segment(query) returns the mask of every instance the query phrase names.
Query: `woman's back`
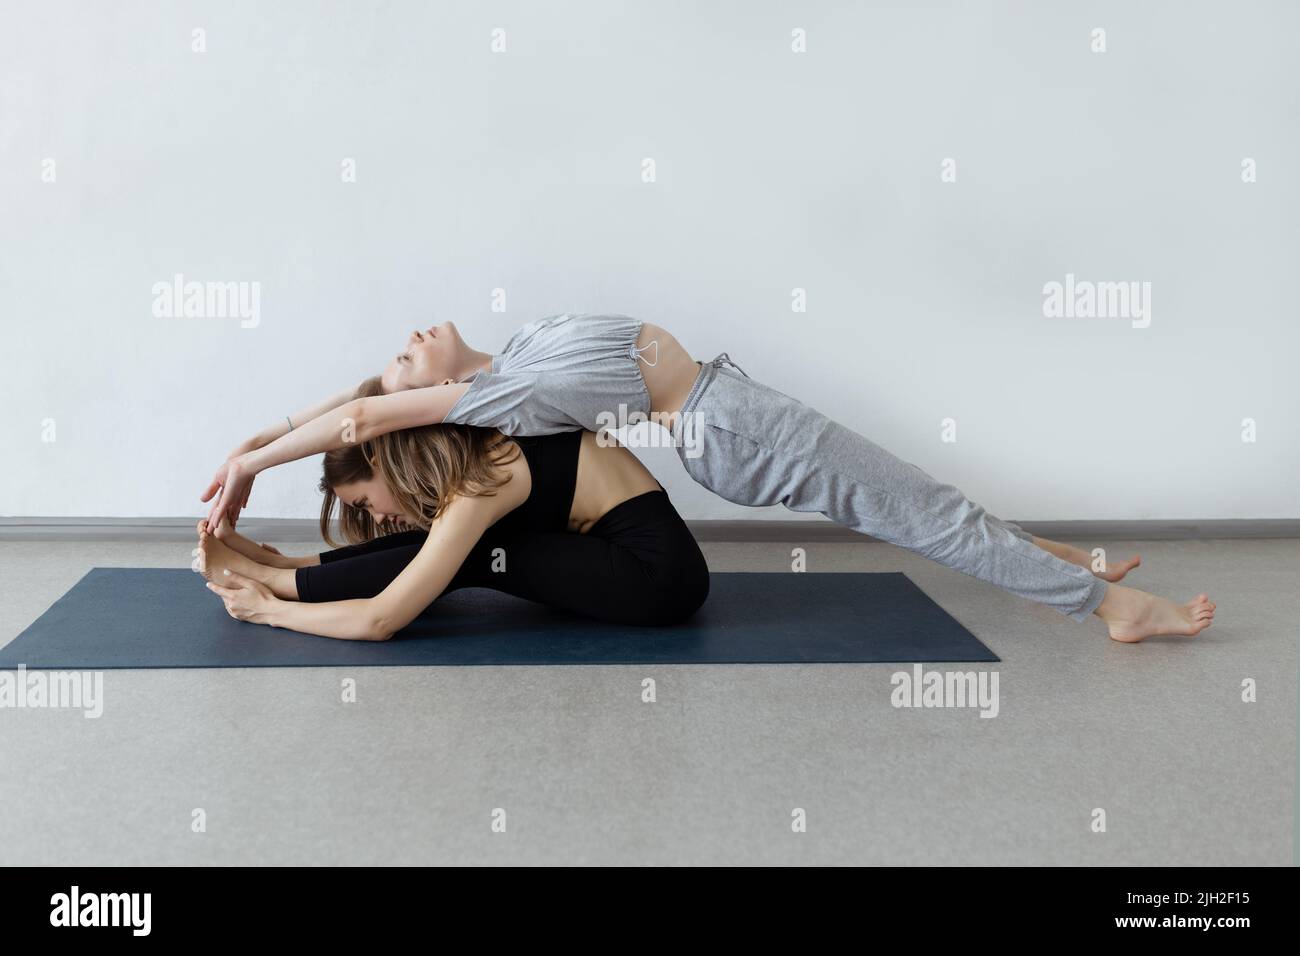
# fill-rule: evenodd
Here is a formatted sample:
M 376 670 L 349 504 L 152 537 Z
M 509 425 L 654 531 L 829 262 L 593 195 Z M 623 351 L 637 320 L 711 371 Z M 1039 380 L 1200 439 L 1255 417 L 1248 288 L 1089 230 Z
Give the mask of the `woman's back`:
M 496 522 L 499 528 L 513 530 L 586 532 L 603 516 L 618 505 L 636 496 L 662 488 L 633 454 L 622 446 L 601 444 L 593 432 L 573 431 L 539 436 L 515 436 L 509 439 L 519 446 L 524 455 L 499 467 L 513 474 L 512 480 L 524 479 L 519 468 L 526 467 L 531 489 L 525 501 Z

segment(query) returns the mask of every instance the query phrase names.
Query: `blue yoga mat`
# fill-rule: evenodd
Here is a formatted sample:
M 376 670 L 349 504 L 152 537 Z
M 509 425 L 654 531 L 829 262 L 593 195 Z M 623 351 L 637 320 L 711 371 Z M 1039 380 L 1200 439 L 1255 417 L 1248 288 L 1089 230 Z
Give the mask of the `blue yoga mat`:
M 1000 659 L 901 573 L 713 573 L 708 602 L 686 624 L 664 628 L 625 626 L 598 622 L 488 590 L 467 589 L 449 594 L 387 642 L 363 642 L 320 637 L 234 620 L 198 575 L 187 569 L 95 568 L 0 652 L 0 668 L 65 669 L 439 665 L 868 662 L 994 662 Z

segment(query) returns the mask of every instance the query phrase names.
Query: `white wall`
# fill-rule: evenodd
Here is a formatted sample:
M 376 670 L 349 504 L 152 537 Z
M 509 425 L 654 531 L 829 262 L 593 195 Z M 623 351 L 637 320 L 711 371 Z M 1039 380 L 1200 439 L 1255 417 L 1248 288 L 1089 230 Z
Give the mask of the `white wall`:
M 472 343 L 492 350 L 529 319 L 559 311 L 623 311 L 669 327 L 701 359 L 725 350 L 752 375 L 807 401 L 1013 519 L 1300 517 L 1296 294 L 1298 252 L 1297 5 L 1278 3 L 1029 4 L 645 3 L 5 3 L 0 12 L 0 320 L 3 324 L 0 515 L 198 516 L 198 495 L 229 447 L 264 423 L 380 368 L 414 326 L 454 317 Z M 1152 282 L 1150 327 L 1119 319 L 1044 318 L 1042 287 L 1065 277 Z M 178 273 L 195 280 L 260 282 L 261 320 L 155 318 L 152 286 Z M 287 518 L 316 514 L 315 460 L 262 475 L 249 514 Z M 687 517 L 755 516 L 693 486 L 670 451 L 647 455 Z M 807 29 L 807 53 L 791 53 L 791 29 Z M 807 289 L 808 312 L 791 312 L 792 288 Z M 657 161 L 658 182 L 640 182 L 643 157 Z M 939 181 L 943 158 L 957 159 L 957 182 Z M 357 183 L 340 182 L 343 158 L 356 158 Z M 489 52 L 495 27 L 505 28 L 508 53 Z M 1258 182 L 1241 182 L 1242 158 L 1255 158 Z M 507 290 L 508 312 L 491 312 L 492 289 Z M 1089 50 L 1094 27 L 1106 29 L 1106 53 Z M 939 440 L 945 417 L 957 420 L 957 442 Z M 191 51 L 193 28 L 206 29 L 207 53 Z M 1257 421 L 1258 441 L 1241 441 L 1242 419 Z

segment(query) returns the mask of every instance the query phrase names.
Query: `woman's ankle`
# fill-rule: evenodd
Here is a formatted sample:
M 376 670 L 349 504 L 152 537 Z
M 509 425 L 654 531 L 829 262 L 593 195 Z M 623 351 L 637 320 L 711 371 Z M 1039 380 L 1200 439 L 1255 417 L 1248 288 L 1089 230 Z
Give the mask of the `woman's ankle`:
M 283 600 L 298 600 L 298 594 L 296 584 L 296 570 L 285 568 L 267 568 L 262 582 L 279 598 Z

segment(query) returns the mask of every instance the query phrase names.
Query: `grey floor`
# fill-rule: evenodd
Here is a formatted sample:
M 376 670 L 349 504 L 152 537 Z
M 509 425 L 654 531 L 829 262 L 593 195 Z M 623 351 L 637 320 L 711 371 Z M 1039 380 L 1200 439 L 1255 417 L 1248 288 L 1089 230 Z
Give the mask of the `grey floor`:
M 1293 842 L 1300 540 L 1104 543 L 1112 556 L 1140 551 L 1146 563 L 1126 582 L 1183 600 L 1204 589 L 1218 602 L 1217 625 L 1196 639 L 1160 638 L 1133 647 L 1108 641 L 1100 622 L 1084 625 L 883 544 L 810 544 L 808 571 L 902 570 L 1003 658 L 999 672 L 1001 713 L 988 720 L 969 710 L 904 710 L 890 706 L 892 665 L 803 665 L 166 670 L 104 671 L 105 712 L 97 721 L 68 710 L 0 709 L 0 863 L 9 864 L 1192 864 L 1290 865 Z M 12 639 L 92 566 L 189 566 L 189 544 L 97 541 L 0 542 L 0 646 Z M 789 570 L 791 543 L 705 544 L 714 571 Z M 357 703 L 339 701 L 344 678 L 357 681 Z M 1105 809 L 1107 832 L 1090 832 L 1093 808 Z M 643 679 L 657 681 L 657 703 L 641 702 Z M 1241 684 L 1255 679 L 1259 701 L 1242 703 Z M 806 812 L 807 832 L 790 832 L 794 809 Z M 490 828 L 495 809 L 506 811 L 506 833 Z M 196 807 L 206 815 L 206 833 L 191 832 Z M 789 610 L 816 625 L 815 607 Z

